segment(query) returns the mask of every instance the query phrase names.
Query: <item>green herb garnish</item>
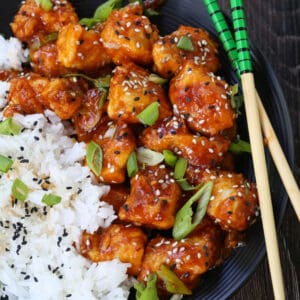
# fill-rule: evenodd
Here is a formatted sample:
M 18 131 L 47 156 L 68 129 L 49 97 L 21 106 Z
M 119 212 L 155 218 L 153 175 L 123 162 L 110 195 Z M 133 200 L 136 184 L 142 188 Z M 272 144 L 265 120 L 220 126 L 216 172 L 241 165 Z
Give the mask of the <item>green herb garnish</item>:
M 36 4 L 46 11 L 50 11 L 52 9 L 53 5 L 51 1 L 52 0 L 35 0 Z
M 21 129 L 21 127 L 17 124 L 13 122 L 12 118 L 8 118 L 1 122 L 0 123 L 0 134 L 3 135 L 16 135 L 20 133 Z
M 103 155 L 101 147 L 96 143 L 93 141 L 87 145 L 87 152 L 86 157 L 87 163 L 90 169 L 98 176 L 101 174 L 103 159 Z
M 187 159 L 183 158 L 179 158 L 176 163 L 175 165 L 174 174 L 174 178 L 177 180 L 182 179 L 184 177 L 187 167 L 188 163 Z
M 136 300 L 159 300 L 157 293 L 156 284 L 157 278 L 156 274 L 153 274 L 153 273 L 149 275 L 147 279 L 147 284 L 146 286 L 144 282 L 140 283 L 136 283 L 135 282 L 134 287 L 136 290 Z
M 159 104 L 158 102 L 154 102 L 147 107 L 137 116 L 140 121 L 145 125 L 153 126 L 159 117 Z
M 166 164 L 172 167 L 175 167 L 176 161 L 177 163 L 178 158 L 172 151 L 168 150 L 163 150 L 164 159 Z
M 194 49 L 191 39 L 187 36 L 182 36 L 177 44 L 177 47 L 180 49 L 187 51 L 194 51 Z
M 0 155 L 0 171 L 4 173 L 7 173 L 8 171 L 11 167 L 13 163 L 13 160 L 2 155 Z
M 243 152 L 250 153 L 251 153 L 251 147 L 250 143 L 247 142 L 240 139 L 238 139 L 230 144 L 229 151 L 234 152 L 232 153 L 239 154 Z
M 162 85 L 168 82 L 168 80 L 159 76 L 159 75 L 152 73 L 151 73 L 148 78 L 149 81 L 154 83 Z
M 48 194 L 44 195 L 42 199 L 42 203 L 46 204 L 48 206 L 52 206 L 57 204 L 61 202 L 62 198 L 59 196 L 52 194 Z
M 127 161 L 127 173 L 130 178 L 134 176 L 138 171 L 138 168 L 137 159 L 135 151 L 133 151 L 129 156 L 129 157 Z
M 21 201 L 25 201 L 27 199 L 29 191 L 29 189 L 27 185 L 19 179 L 15 179 L 12 186 L 12 195 L 17 199 Z

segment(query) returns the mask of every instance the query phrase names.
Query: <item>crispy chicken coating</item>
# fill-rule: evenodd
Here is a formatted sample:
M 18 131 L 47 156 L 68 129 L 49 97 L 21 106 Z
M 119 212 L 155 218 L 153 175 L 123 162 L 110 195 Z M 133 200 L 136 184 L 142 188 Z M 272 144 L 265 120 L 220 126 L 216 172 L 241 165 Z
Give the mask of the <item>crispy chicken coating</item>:
M 112 183 L 123 183 L 126 178 L 126 166 L 128 158 L 131 153 L 136 148 L 135 138 L 132 131 L 127 124 L 122 121 L 115 122 L 110 120 L 107 116 L 102 117 L 100 122 L 92 137 L 93 141 L 99 144 L 103 152 L 103 159 L 102 170 L 99 178 L 101 182 Z
M 120 208 L 125 202 L 126 201 L 128 196 L 129 196 L 129 189 L 126 185 L 122 185 L 120 184 L 118 185 L 112 185 L 111 184 L 109 193 L 101 197 L 101 200 L 106 202 L 112 205 L 115 211 L 118 212 Z
M 142 15 L 143 9 L 141 5 L 137 3 L 133 3 L 119 10 L 113 11 L 106 22 L 103 30 L 101 34 L 104 46 L 115 64 L 119 65 L 131 61 L 140 64 L 151 64 L 153 60 L 152 57 L 152 50 L 153 44 L 158 38 L 158 31 L 155 25 L 151 24 L 148 18 Z
M 154 273 L 160 269 L 161 265 L 164 265 L 171 269 L 189 288 L 194 288 L 198 282 L 200 275 L 214 267 L 221 254 L 222 238 L 221 230 L 208 219 L 204 219 L 200 225 L 187 237 L 179 241 L 175 241 L 173 238 L 157 237 L 149 242 L 146 248 L 144 257 L 138 279 L 141 281 L 145 281 L 150 273 Z M 164 286 L 163 282 L 159 279 L 158 283 L 158 287 L 163 290 Z
M 71 118 L 80 106 L 84 95 L 87 90 L 87 87 L 82 80 L 75 82 L 73 80 L 62 78 L 55 78 L 49 79 L 34 73 L 31 73 L 15 78 L 10 81 L 11 84 L 8 99 L 9 103 L 4 112 L 5 117 L 11 116 L 16 112 L 25 114 L 40 113 L 44 111 L 47 108 L 52 110 L 63 120 Z
M 214 184 L 213 187 L 212 196 L 208 206 L 207 213 L 214 221 L 220 225 L 223 230 L 227 230 L 244 231 L 255 221 L 255 217 L 258 213 L 258 198 L 255 184 L 248 181 L 243 175 L 225 171 L 203 170 L 189 168 L 187 172 L 187 177 L 193 184 L 198 184 L 212 180 Z
M 68 24 L 59 31 L 57 43 L 58 55 L 58 60 L 64 67 L 68 68 L 72 68 L 77 70 L 89 72 L 94 71 L 111 63 L 111 59 L 107 54 L 101 41 L 100 32 L 97 30 L 87 30 L 82 26 L 78 24 Z
M 141 143 L 146 147 L 156 151 L 161 152 L 166 149 L 173 151 L 174 153 L 187 159 L 190 165 L 198 166 L 204 168 L 215 166 L 215 164 L 223 159 L 223 155 L 227 152 L 230 144 L 230 141 L 221 136 L 217 136 L 209 138 L 202 136 L 194 135 L 188 131 L 183 120 L 178 116 L 174 116 L 158 122 L 153 126 L 145 129 L 140 138 Z
M 99 229 L 99 231 L 93 234 L 85 232 L 82 235 L 82 239 L 80 249 L 82 255 L 94 262 L 109 261 L 109 260 L 118 259 L 122 262 L 131 264 L 127 271 L 129 275 L 137 275 L 139 272 L 144 252 L 144 248 L 147 240 L 146 236 L 141 229 L 134 226 L 128 225 L 114 224 L 105 229 Z
M 166 78 L 170 78 L 179 71 L 186 60 L 193 60 L 195 64 L 200 68 L 204 68 L 209 72 L 216 72 L 220 64 L 217 57 L 217 44 L 209 35 L 205 30 L 181 25 L 178 30 L 169 35 L 163 37 L 156 41 L 153 47 L 154 70 L 162 76 Z M 183 35 L 189 37 L 193 45 L 194 51 L 181 50 L 177 45 Z
M 42 37 L 48 34 L 54 33 L 59 31 L 64 25 L 78 23 L 78 17 L 73 7 L 69 1 L 56 1 L 52 0 L 52 7 L 49 11 L 45 11 L 41 6 L 37 4 L 35 0 L 26 0 L 21 6 L 12 23 L 11 26 L 13 33 L 16 37 L 22 41 L 30 44 L 36 38 Z
M 215 135 L 226 129 L 230 128 L 234 126 L 236 116 L 231 106 L 229 98 L 229 85 L 224 81 L 196 65 L 192 61 L 188 61 L 180 72 L 170 81 L 169 98 L 180 114 L 188 114 L 187 122 L 189 127 L 193 130 L 205 135 Z
M 140 122 L 137 116 L 147 107 L 152 103 L 157 101 L 160 103 L 159 110 L 159 119 L 161 119 L 172 114 L 171 109 L 164 90 L 159 84 L 149 81 L 149 75 L 151 74 L 141 67 L 140 67 L 131 63 L 123 66 L 118 66 L 115 70 L 110 83 L 108 110 L 108 114 L 111 119 L 118 120 L 122 120 L 128 123 L 140 123 Z
M 130 194 L 125 203 L 119 210 L 119 218 L 124 221 L 133 223 L 138 226 L 142 225 L 146 227 L 160 229 L 169 229 L 174 225 L 176 212 L 179 207 L 179 202 L 181 194 L 180 188 L 173 178 L 170 171 L 163 165 L 152 167 L 147 167 L 144 169 L 139 171 L 130 181 L 131 185 Z

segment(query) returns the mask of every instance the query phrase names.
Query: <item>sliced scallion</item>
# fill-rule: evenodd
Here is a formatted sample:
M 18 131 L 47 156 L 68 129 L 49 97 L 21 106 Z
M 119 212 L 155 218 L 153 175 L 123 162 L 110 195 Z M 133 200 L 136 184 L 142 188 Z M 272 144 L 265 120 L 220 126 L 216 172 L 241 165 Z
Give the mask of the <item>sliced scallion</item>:
M 234 84 L 236 85 L 231 86 L 231 91 L 230 96 L 231 104 L 232 108 L 236 111 L 236 113 L 240 115 L 241 114 L 240 109 L 242 107 L 243 103 L 243 96 L 241 95 L 239 96 L 238 94 L 239 88 L 238 84 Z
M 128 160 L 127 161 L 127 173 L 130 178 L 134 176 L 138 171 L 138 166 L 137 159 L 135 151 L 133 151 L 129 156 Z
M 164 159 L 164 155 L 158 152 L 153 151 L 149 149 L 142 147 L 141 147 L 137 149 L 137 158 L 138 162 L 151 166 L 153 166 L 157 165 L 163 161 Z
M 29 191 L 29 189 L 27 185 L 19 179 L 15 179 L 12 186 L 12 195 L 17 199 L 21 201 L 25 201 L 27 199 Z
M 182 179 L 184 177 L 187 167 L 188 163 L 187 159 L 183 158 L 179 158 L 176 163 L 175 165 L 174 174 L 174 178 L 177 180 Z
M 21 127 L 17 124 L 13 122 L 12 118 L 8 118 L 1 122 L 0 123 L 0 134 L 3 135 L 16 135 L 20 133 L 21 129 Z
M 46 11 L 50 11 L 52 9 L 53 5 L 51 1 L 52 0 L 35 0 L 36 4 L 41 7 L 42 7 L 42 9 Z
M 176 163 L 178 159 L 178 158 L 172 151 L 168 150 L 163 150 L 164 159 L 166 164 L 172 167 L 175 167 Z
M 174 239 L 179 240 L 184 238 L 196 228 L 200 224 L 204 217 L 206 213 L 207 207 L 210 200 L 213 186 L 213 182 L 210 181 L 203 185 L 185 204 L 177 213 L 176 216 L 172 234 L 173 234 Z M 197 205 L 196 210 L 194 214 L 192 206 L 196 201 Z
M 42 203 L 46 204 L 48 206 L 52 206 L 57 204 L 61 202 L 62 198 L 59 196 L 52 194 L 48 194 L 44 195 L 42 199 Z
M 86 160 L 89 167 L 95 174 L 97 176 L 99 176 L 101 174 L 103 159 L 103 155 L 101 147 L 96 143 L 93 141 L 87 145 L 87 147 Z
M 83 78 L 88 81 L 92 83 L 96 88 L 109 88 L 110 84 L 111 77 L 112 76 L 108 75 L 104 77 L 100 77 L 95 79 L 88 76 L 84 74 L 76 73 L 70 73 L 72 74 L 67 74 L 63 76 L 66 77 L 79 77 Z
M 193 43 L 192 43 L 191 39 L 187 36 L 182 36 L 179 40 L 178 44 L 177 42 L 177 47 L 180 49 L 187 51 L 194 51 Z
M 168 80 L 159 76 L 159 75 L 153 73 L 149 75 L 148 80 L 151 82 L 162 85 L 168 82 Z
M 153 126 L 155 123 L 158 119 L 159 115 L 159 104 L 158 102 L 154 102 L 147 107 L 137 116 L 140 121 L 145 125 Z
M 243 152 L 250 153 L 251 153 L 251 147 L 250 143 L 247 142 L 243 140 L 239 139 L 240 140 L 235 141 L 230 144 L 229 151 L 235 153 L 235 154 L 239 154 Z
M 148 275 L 147 280 L 147 284 L 146 286 L 144 282 L 134 284 L 134 288 L 136 289 L 136 300 L 159 300 L 157 292 L 156 284 L 157 278 L 156 274 L 155 274 L 152 273 Z
M 2 155 L 0 155 L 0 171 L 4 173 L 7 173 L 8 171 L 11 167 L 13 163 L 13 160 L 9 159 L 9 158 Z
M 192 291 L 188 288 L 186 286 L 177 276 L 177 275 L 164 265 L 161 265 L 160 269 L 157 272 L 157 274 L 161 280 L 165 283 L 166 289 L 169 292 L 173 294 L 177 294 L 190 295 L 192 294 Z
M 190 191 L 195 190 L 201 187 L 198 185 L 199 186 L 194 186 L 190 184 L 189 183 L 186 178 L 183 178 L 181 179 L 176 180 L 176 181 L 180 186 L 183 191 Z
M 53 42 L 51 41 L 56 41 L 58 37 L 58 32 L 53 32 L 45 36 L 45 38 L 44 38 L 46 43 Z

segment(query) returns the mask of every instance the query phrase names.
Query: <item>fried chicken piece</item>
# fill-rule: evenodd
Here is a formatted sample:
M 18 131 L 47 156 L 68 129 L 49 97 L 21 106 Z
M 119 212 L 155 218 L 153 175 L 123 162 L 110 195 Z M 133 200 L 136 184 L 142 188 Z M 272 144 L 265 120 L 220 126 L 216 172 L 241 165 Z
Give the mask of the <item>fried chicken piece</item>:
M 234 126 L 236 116 L 231 106 L 228 96 L 230 91 L 229 86 L 226 82 L 215 76 L 211 73 L 207 73 L 203 68 L 200 68 L 191 61 L 188 61 L 180 72 L 170 81 L 169 97 L 173 105 L 176 105 L 176 108 L 180 114 L 188 114 L 187 122 L 189 127 L 193 130 L 209 136 L 215 135 L 226 129 L 230 128 Z
M 103 159 L 102 170 L 99 178 L 101 182 L 112 183 L 123 183 L 126 178 L 126 166 L 128 158 L 131 153 L 136 148 L 135 138 L 132 131 L 127 124 L 121 121 L 113 122 L 107 116 L 103 116 L 97 128 L 94 132 L 92 138 L 97 144 L 99 144 L 103 152 Z
M 68 24 L 59 31 L 57 43 L 58 55 L 58 60 L 64 67 L 69 68 L 75 69 L 80 71 L 89 72 L 96 71 L 101 68 L 111 63 L 111 59 L 107 54 L 101 41 L 100 32 L 97 30 L 87 30 L 82 26 L 78 24 Z
M 104 111 L 104 106 L 100 107 L 100 101 L 103 94 L 103 90 L 97 89 L 90 89 L 82 100 L 82 104 L 80 108 L 73 117 L 73 123 L 79 140 L 82 141 L 89 142 L 92 138 L 93 132 L 96 128 L 102 116 Z
M 204 69 L 208 72 L 216 72 L 220 65 L 217 56 L 218 51 L 217 48 L 217 44 L 209 35 L 205 30 L 181 25 L 178 30 L 169 35 L 163 37 L 156 41 L 153 47 L 154 70 L 162 76 L 166 78 L 170 78 L 179 71 L 186 60 L 193 60 L 198 67 Z M 181 50 L 177 45 L 183 35 L 189 37 L 193 45 L 194 51 Z
M 118 212 L 120 208 L 125 202 L 127 199 L 129 195 L 129 190 L 126 185 L 122 185 L 120 184 L 118 185 L 112 185 L 111 184 L 109 193 L 103 196 L 102 196 L 101 200 L 106 202 L 112 205 L 115 211 Z
M 146 227 L 160 229 L 169 229 L 174 225 L 176 212 L 179 207 L 181 194 L 180 188 L 173 178 L 170 171 L 163 165 L 152 167 L 147 167 L 143 170 L 139 170 L 137 174 L 130 181 L 131 185 L 130 194 L 125 203 L 119 210 L 119 218 L 124 221 L 133 223 L 138 226 L 142 225 Z
M 171 109 L 163 88 L 158 84 L 149 81 L 149 75 L 151 74 L 141 67 L 140 67 L 131 63 L 123 66 L 116 67 L 115 71 L 110 83 L 108 110 L 108 114 L 111 119 L 118 120 L 122 120 L 128 123 L 141 123 L 137 116 L 147 107 L 152 103 L 157 101 L 160 103 L 159 110 L 159 119 L 165 118 L 167 116 L 171 115 Z
M 65 25 L 69 24 L 73 24 L 78 22 L 78 17 L 73 7 L 69 1 L 60 2 L 58 1 L 52 1 L 52 7 L 49 11 L 43 10 L 42 5 L 38 5 L 35 0 L 26 0 L 21 6 L 18 12 L 15 16 L 14 20 L 11 26 L 13 33 L 17 38 L 24 42 L 31 44 L 35 38 L 39 38 L 51 33 L 57 32 Z
M 144 248 L 147 240 L 146 236 L 140 228 L 130 225 L 114 224 L 105 229 L 99 229 L 97 233 L 90 234 L 85 231 L 82 235 L 82 239 L 80 247 L 80 251 L 82 255 L 94 262 L 109 261 L 114 259 L 118 259 L 122 262 L 131 264 L 127 271 L 128 275 L 137 275 L 139 272 L 144 252 Z
M 29 73 L 25 75 L 15 78 L 10 81 L 11 84 L 8 99 L 9 103 L 4 112 L 5 117 L 11 116 L 16 112 L 26 114 L 39 113 L 43 112 L 46 108 L 53 110 L 57 115 L 59 117 L 64 120 L 71 118 L 80 106 L 84 95 L 88 88 L 82 80 L 76 82 L 72 80 L 63 78 L 57 78 L 49 79 L 34 73 Z
M 157 237 L 151 240 L 146 247 L 145 253 L 141 268 L 141 271 L 138 276 L 138 281 L 146 281 L 148 274 L 157 272 L 160 268 L 162 264 L 172 270 L 186 286 L 192 289 L 197 285 L 200 275 L 204 273 L 215 266 L 216 262 L 220 258 L 222 242 L 222 234 L 220 229 L 212 223 L 209 219 L 205 218 L 199 226 L 184 239 L 177 241 L 171 238 Z M 162 281 L 158 280 L 157 284 L 160 290 L 164 290 L 165 288 Z
M 71 72 L 71 70 L 63 66 L 58 60 L 58 56 L 57 47 L 55 42 L 51 42 L 41 46 L 37 50 L 33 45 L 30 49 L 30 55 L 31 65 L 35 73 L 37 73 L 47 77 L 55 77 L 66 74 Z
M 137 3 L 133 3 L 119 10 L 116 10 L 112 12 L 105 24 L 101 36 L 105 48 L 115 64 L 119 65 L 131 61 L 140 64 L 151 64 L 153 60 L 152 57 L 152 50 L 153 44 L 158 38 L 158 31 L 155 25 L 152 25 L 148 18 L 142 15 L 143 9 L 141 5 Z
M 156 151 L 161 152 L 166 149 L 173 151 L 174 153 L 187 159 L 189 164 L 200 167 L 205 168 L 213 166 L 218 162 L 222 160 L 223 156 L 228 150 L 230 143 L 230 141 L 221 136 L 217 136 L 209 138 L 202 136 L 194 135 L 188 131 L 183 120 L 178 116 L 174 116 L 158 122 L 153 126 L 146 128 L 143 132 L 140 138 L 141 143 L 146 147 Z
M 237 174 L 232 172 L 211 170 L 200 170 L 189 168 L 187 171 L 187 178 L 194 184 L 200 184 L 212 180 L 214 184 L 213 185 L 212 196 L 208 206 L 207 213 L 214 221 L 220 225 L 223 230 L 227 230 L 244 231 L 255 221 L 255 217 L 258 212 L 258 198 L 255 184 L 250 182 L 241 174 Z

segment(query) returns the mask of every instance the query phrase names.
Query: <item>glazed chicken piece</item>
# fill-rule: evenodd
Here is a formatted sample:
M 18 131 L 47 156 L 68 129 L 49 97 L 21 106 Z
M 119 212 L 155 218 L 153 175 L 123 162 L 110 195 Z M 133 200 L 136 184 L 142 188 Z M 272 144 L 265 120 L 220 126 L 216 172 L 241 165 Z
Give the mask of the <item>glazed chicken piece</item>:
M 37 73 L 47 77 L 55 77 L 66 74 L 71 72 L 71 70 L 63 66 L 58 60 L 58 54 L 57 49 L 56 42 L 52 42 L 41 46 L 37 48 L 33 46 L 30 49 L 30 57 L 31 65 L 35 73 Z
M 4 112 L 5 117 L 11 116 L 16 112 L 23 114 L 41 113 L 47 108 L 52 110 L 56 113 L 58 117 L 64 120 L 71 118 L 78 109 L 80 107 L 83 97 L 87 90 L 87 86 L 82 80 L 74 81 L 70 79 L 58 78 L 49 79 L 34 73 L 27 73 L 29 74 L 15 78 L 10 81 L 11 84 L 8 99 L 9 103 Z
M 122 262 L 131 264 L 127 271 L 129 275 L 138 275 L 144 253 L 144 248 L 147 240 L 146 236 L 140 228 L 130 225 L 114 224 L 105 229 L 99 229 L 97 233 L 90 234 L 86 232 L 83 233 L 80 247 L 80 251 L 82 255 L 94 262 L 109 261 L 109 260 L 118 259 Z
M 208 72 L 216 72 L 220 65 L 217 56 L 218 51 L 217 48 L 217 44 L 209 35 L 205 30 L 181 25 L 178 30 L 169 35 L 162 37 L 154 43 L 153 50 L 154 70 L 162 76 L 166 78 L 170 78 L 179 71 L 186 60 L 193 60 L 196 66 L 204 69 Z M 193 45 L 193 51 L 181 50 L 177 45 L 181 38 L 182 37 L 189 37 Z
M 86 72 L 90 72 L 94 71 L 111 63 L 111 59 L 107 54 L 101 41 L 100 32 L 96 30 L 87 30 L 82 26 L 78 24 L 70 24 L 65 26 L 59 31 L 57 43 L 58 55 L 58 60 L 64 67 Z
M 104 110 L 104 106 L 100 107 L 100 102 L 103 95 L 103 90 L 99 89 L 90 89 L 87 93 L 82 100 L 82 104 L 80 108 L 73 117 L 73 123 L 77 134 L 78 140 L 88 142 L 92 139 L 93 132 L 96 128 L 103 114 Z
M 126 185 L 122 185 L 120 184 L 118 185 L 112 185 L 111 184 L 109 193 L 101 197 L 101 201 L 104 201 L 112 205 L 115 211 L 118 212 L 121 206 L 124 204 L 128 197 L 130 192 Z
M 110 183 L 123 183 L 126 178 L 126 167 L 127 161 L 131 153 L 136 148 L 135 138 L 132 131 L 127 124 L 121 121 L 114 122 L 110 120 L 107 116 L 103 116 L 99 124 L 93 134 L 92 139 L 98 144 L 99 144 L 103 152 L 103 159 L 102 170 L 99 178 L 101 182 Z
M 220 225 L 223 230 L 245 231 L 255 220 L 255 218 L 258 213 L 258 198 L 255 184 L 250 182 L 241 174 L 237 174 L 232 172 L 211 170 L 202 170 L 190 168 L 187 171 L 187 178 L 194 184 L 200 184 L 212 180 L 214 184 L 211 199 L 208 206 L 207 213 L 214 221 Z
M 188 114 L 187 123 L 189 127 L 193 130 L 209 136 L 215 135 L 226 129 L 230 128 L 234 126 L 236 116 L 231 106 L 229 98 L 230 88 L 228 84 L 224 81 L 196 65 L 192 61 L 188 61 L 180 72 L 170 81 L 169 98 L 180 114 Z
M 152 103 L 157 101 L 160 103 L 159 110 L 159 119 L 165 118 L 167 116 L 171 115 L 171 109 L 164 90 L 160 85 L 149 81 L 149 75 L 151 74 L 141 67 L 140 67 L 131 63 L 123 66 L 116 67 L 110 83 L 108 110 L 108 114 L 111 119 L 118 120 L 122 120 L 128 123 L 141 123 L 137 116 L 147 107 Z
M 165 229 L 169 229 L 174 225 L 175 219 L 175 215 L 180 204 L 181 191 L 180 188 L 173 178 L 170 171 L 163 165 L 152 167 L 147 167 L 143 170 L 139 170 L 137 174 L 130 181 L 131 185 L 130 194 L 125 203 L 120 209 L 118 214 L 120 219 L 127 222 L 130 222 L 136 225 L 165 230 Z
M 17 38 L 24 42 L 31 44 L 34 39 L 38 39 L 43 37 L 43 36 L 57 32 L 65 25 L 69 24 L 73 24 L 78 22 L 78 17 L 73 7 L 69 1 L 52 1 L 52 8 L 48 11 L 44 10 L 41 4 L 39 6 L 35 0 L 26 0 L 21 6 L 12 23 L 11 26 L 13 33 Z
M 173 116 L 158 122 L 153 126 L 146 128 L 143 132 L 140 138 L 141 143 L 147 148 L 149 148 L 155 151 L 161 152 L 166 149 L 173 151 L 174 153 L 187 159 L 189 164 L 200 167 L 205 168 L 213 166 L 223 159 L 223 155 L 227 152 L 230 144 L 230 141 L 221 136 L 217 136 L 209 138 L 202 136 L 193 135 L 193 134 L 189 132 L 183 120 L 178 116 Z
M 151 240 L 146 247 L 145 253 L 141 268 L 141 271 L 138 276 L 138 281 L 146 281 L 148 274 L 157 272 L 163 264 L 177 275 L 177 276 L 185 285 L 191 289 L 197 285 L 200 275 L 214 267 L 220 257 L 222 242 L 222 235 L 221 230 L 208 219 L 206 217 L 202 222 L 189 236 L 184 239 L 177 241 L 171 238 L 157 237 Z M 164 290 L 164 283 L 159 279 L 157 283 L 160 290 Z
M 152 57 L 152 50 L 153 44 L 159 37 L 157 29 L 155 25 L 152 25 L 148 18 L 142 15 L 143 9 L 141 5 L 137 3 L 133 3 L 119 10 L 113 11 L 106 22 L 103 30 L 101 34 L 104 46 L 115 64 L 119 65 L 131 61 L 140 64 L 151 64 L 153 60 Z

